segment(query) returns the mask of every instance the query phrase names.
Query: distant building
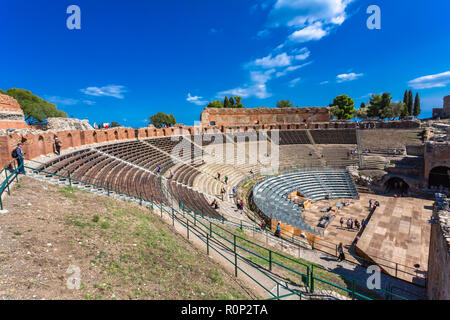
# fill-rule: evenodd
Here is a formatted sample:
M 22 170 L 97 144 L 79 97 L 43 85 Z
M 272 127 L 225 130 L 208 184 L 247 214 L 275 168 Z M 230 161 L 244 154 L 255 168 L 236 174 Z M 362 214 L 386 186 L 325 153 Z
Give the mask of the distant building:
M 435 118 L 439 118 L 443 119 L 446 118 L 450 118 L 450 94 L 449 96 L 445 96 L 443 99 L 443 108 L 433 108 L 432 113 L 432 117 Z

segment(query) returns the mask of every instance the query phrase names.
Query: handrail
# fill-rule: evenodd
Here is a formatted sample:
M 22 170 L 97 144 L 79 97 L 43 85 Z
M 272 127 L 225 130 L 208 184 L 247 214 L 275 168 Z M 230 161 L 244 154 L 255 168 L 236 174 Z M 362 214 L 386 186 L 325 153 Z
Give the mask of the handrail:
M 10 188 L 9 188 L 11 181 L 9 180 L 14 180 L 15 178 L 17 182 L 18 181 L 17 177 L 19 173 L 21 168 L 23 168 L 23 163 L 19 166 L 15 167 L 15 165 L 14 164 L 14 169 L 9 176 L 8 173 L 6 169 L 3 169 L 0 173 L 0 174 L 4 171 L 6 176 L 2 183 L 0 187 L 0 210 L 3 210 L 3 202 L 2 197 L 5 190 L 6 188 L 9 195 L 10 193 Z M 14 160 L 8 164 L 8 168 L 13 161 L 14 163 Z
M 275 254 L 296 262 L 300 265 L 307 266 L 307 275 L 300 272 L 273 260 L 271 256 L 270 259 L 263 257 L 252 251 L 239 245 L 235 241 L 234 243 L 213 230 L 212 229 L 212 224 L 211 220 L 209 227 L 199 220 L 198 219 L 196 214 L 191 212 L 183 205 L 181 206 L 184 218 L 187 215 L 194 219 L 195 225 L 189 228 L 197 228 L 197 225 L 203 226 L 208 231 L 210 235 L 214 234 L 221 239 L 225 240 L 225 242 L 218 241 L 220 245 L 225 247 L 229 250 L 232 250 L 225 243 L 233 243 L 236 258 L 238 255 L 244 262 L 249 263 L 247 258 L 237 253 L 235 248 L 239 248 L 254 255 L 264 259 L 264 260 L 275 264 L 302 276 L 302 277 L 307 276 L 307 281 L 306 286 L 311 288 L 311 280 L 315 279 L 320 281 L 323 280 L 313 275 L 314 270 L 310 270 L 308 266 L 297 261 L 290 259 L 289 257 L 277 252 Z M 119 191 L 114 190 L 77 179 L 72 179 L 70 176 L 66 177 L 34 168 L 23 166 L 35 172 L 41 172 L 66 179 L 69 179 L 69 184 L 73 181 L 77 181 L 83 184 L 89 185 L 93 185 L 104 190 L 115 193 L 125 195 L 131 198 L 140 200 L 149 203 L 154 207 L 160 205 L 162 215 L 163 211 L 169 212 L 163 207 L 163 203 L 158 204 L 151 200 L 140 197 L 133 196 Z M 351 293 L 354 295 L 364 298 L 368 298 L 352 289 Z M 173 206 L 170 207 L 172 214 L 179 213 Z M 239 237 L 241 239 L 258 246 L 261 247 L 260 245 L 243 238 Z M 225 229 L 221 228 L 231 234 L 233 234 L 234 239 L 237 240 L 238 236 Z M 280 283 L 279 284 L 291 291 L 292 290 Z M 214 226 L 216 227 L 219 225 L 214 222 Z M 272 250 L 262 247 L 270 252 Z M 195 229 L 199 232 L 203 230 L 200 229 Z M 236 266 L 236 271 L 240 267 Z M 171 218 L 175 219 L 175 215 Z M 253 261 L 252 265 L 256 264 Z M 206 235 L 205 229 L 203 231 Z M 333 284 L 337 287 L 339 285 Z M 214 238 L 214 241 L 218 238 Z

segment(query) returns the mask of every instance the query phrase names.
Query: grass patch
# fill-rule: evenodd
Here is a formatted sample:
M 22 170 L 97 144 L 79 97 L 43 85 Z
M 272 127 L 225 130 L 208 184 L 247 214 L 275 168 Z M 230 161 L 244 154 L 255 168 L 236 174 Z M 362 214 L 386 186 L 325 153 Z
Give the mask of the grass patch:
M 76 190 L 76 188 L 72 187 L 66 187 L 57 191 L 65 197 L 69 199 L 73 200 L 77 199 Z

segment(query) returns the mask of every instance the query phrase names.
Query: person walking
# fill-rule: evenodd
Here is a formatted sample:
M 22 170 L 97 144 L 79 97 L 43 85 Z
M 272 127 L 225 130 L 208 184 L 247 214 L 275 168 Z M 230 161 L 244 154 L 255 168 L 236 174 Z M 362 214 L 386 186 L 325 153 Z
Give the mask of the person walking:
M 340 221 L 341 228 L 343 228 L 344 218 L 342 217 L 341 216 Z
M 228 176 L 225 176 L 224 181 L 227 186 L 228 179 Z
M 16 148 L 13 150 L 12 155 L 13 158 L 16 159 L 18 168 L 19 168 L 19 173 L 21 174 L 25 174 L 24 163 L 24 154 L 22 149 L 23 145 L 23 143 L 19 142 L 21 143 L 18 143 Z
M 275 236 L 280 238 L 281 236 L 281 226 L 279 222 L 278 224 L 275 232 Z
M 338 253 L 338 257 L 337 261 L 340 262 L 344 260 L 345 260 L 345 256 L 343 248 L 343 246 L 342 242 L 340 243 L 339 244 L 337 249 Z
M 59 154 L 60 156 L 61 152 L 62 143 L 57 136 L 54 137 L 55 148 L 55 152 L 58 156 Z

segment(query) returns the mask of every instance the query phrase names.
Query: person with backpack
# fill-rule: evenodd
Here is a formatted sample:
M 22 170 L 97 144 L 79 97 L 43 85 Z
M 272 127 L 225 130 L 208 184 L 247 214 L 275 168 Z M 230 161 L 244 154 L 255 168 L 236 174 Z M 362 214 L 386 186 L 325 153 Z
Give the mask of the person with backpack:
M 339 256 L 338 254 L 338 258 L 337 261 L 340 262 L 344 260 L 345 260 L 345 256 L 343 248 L 343 246 L 342 242 L 341 242 L 338 247 L 337 249 Z
M 62 143 L 56 135 L 54 139 L 55 143 L 55 153 L 58 155 L 60 155 L 61 147 L 62 147 Z
M 21 174 L 25 174 L 24 165 L 24 154 L 22 149 L 23 145 L 23 143 L 18 143 L 17 147 L 12 151 L 12 157 L 17 160 L 17 165 L 19 169 L 19 173 Z
M 279 222 L 278 224 L 275 232 L 275 236 L 280 238 L 281 236 L 281 226 Z

